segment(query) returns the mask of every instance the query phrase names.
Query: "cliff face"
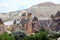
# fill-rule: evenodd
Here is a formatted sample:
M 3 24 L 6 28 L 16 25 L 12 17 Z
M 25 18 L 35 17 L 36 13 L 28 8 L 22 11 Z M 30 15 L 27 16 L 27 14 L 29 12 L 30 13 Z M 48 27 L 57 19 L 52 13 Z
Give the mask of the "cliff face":
M 25 12 L 26 13 L 30 12 L 34 15 L 38 16 L 39 17 L 50 17 L 52 13 L 54 16 L 59 9 L 60 12 L 60 4 L 55 4 L 51 2 L 44 2 L 46 3 L 41 3 L 33 6 L 25 10 L 16 11 L 12 12 L 4 13 L 0 13 L 0 18 L 1 18 L 5 21 L 10 20 L 19 19 L 21 14 Z

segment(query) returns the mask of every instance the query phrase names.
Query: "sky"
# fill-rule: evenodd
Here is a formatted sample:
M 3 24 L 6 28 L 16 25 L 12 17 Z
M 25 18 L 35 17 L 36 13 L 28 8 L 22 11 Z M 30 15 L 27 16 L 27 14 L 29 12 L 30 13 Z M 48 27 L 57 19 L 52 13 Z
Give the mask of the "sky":
M 56 4 L 60 4 L 60 0 L 0 0 L 0 13 L 2 13 L 14 11 L 23 10 L 28 8 L 39 3 L 48 2 L 52 2 Z

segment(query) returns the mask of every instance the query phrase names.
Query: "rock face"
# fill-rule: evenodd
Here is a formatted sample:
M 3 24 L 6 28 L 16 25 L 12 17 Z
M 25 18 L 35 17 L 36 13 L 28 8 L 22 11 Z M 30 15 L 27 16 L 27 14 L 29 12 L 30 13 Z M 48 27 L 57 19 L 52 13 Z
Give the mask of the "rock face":
M 23 13 L 27 13 L 30 12 L 34 15 L 38 16 L 39 17 L 50 17 L 52 13 L 54 16 L 59 9 L 60 12 L 60 4 L 55 4 L 51 2 L 44 2 L 46 3 L 41 3 L 33 6 L 27 9 L 18 11 L 11 12 L 5 13 L 0 13 L 0 18 L 2 18 L 4 22 L 5 21 L 12 20 L 19 19 L 21 14 Z
M 27 10 L 35 15 L 39 16 L 40 17 L 50 17 L 52 13 L 54 16 L 59 9 L 60 11 L 60 4 L 55 4 L 50 2 L 46 2 L 44 3 L 43 3 L 35 5 L 28 9 Z

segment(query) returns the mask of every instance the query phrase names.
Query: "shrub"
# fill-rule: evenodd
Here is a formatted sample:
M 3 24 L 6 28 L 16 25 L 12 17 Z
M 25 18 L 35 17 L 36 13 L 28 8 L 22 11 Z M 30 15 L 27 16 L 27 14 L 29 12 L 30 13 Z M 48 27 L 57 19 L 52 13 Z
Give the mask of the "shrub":
M 0 40 L 14 40 L 14 37 L 11 35 L 5 32 L 1 34 L 0 35 Z
M 37 33 L 35 34 L 30 36 L 26 36 L 24 40 L 50 40 L 49 35 L 48 37 L 48 32 L 47 32 L 43 29 L 42 29 Z

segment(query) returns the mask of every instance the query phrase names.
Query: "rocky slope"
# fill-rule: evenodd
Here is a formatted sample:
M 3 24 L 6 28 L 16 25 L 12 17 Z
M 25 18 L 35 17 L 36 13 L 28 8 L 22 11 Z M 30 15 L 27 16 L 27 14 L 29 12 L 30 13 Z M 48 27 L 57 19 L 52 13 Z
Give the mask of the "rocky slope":
M 51 14 L 55 15 L 57 11 L 60 11 L 60 4 L 55 4 L 51 2 L 44 2 L 46 3 L 42 3 L 35 5 L 28 9 L 27 10 L 35 15 L 39 16 L 40 17 L 50 17 Z
M 30 12 L 34 15 L 40 17 L 50 17 L 52 13 L 54 16 L 58 10 L 59 12 L 60 10 L 60 4 L 55 4 L 51 2 L 44 2 L 46 3 L 41 3 L 33 6 L 27 9 L 18 11 L 11 12 L 5 13 L 0 13 L 0 18 L 1 18 L 5 21 L 13 20 L 18 19 L 20 19 L 20 15 L 23 13 L 27 13 Z

